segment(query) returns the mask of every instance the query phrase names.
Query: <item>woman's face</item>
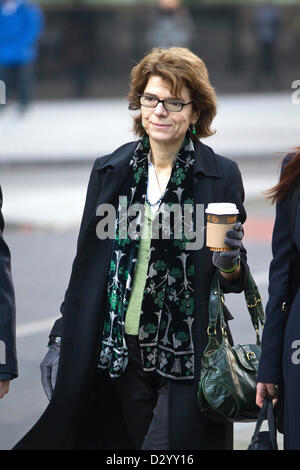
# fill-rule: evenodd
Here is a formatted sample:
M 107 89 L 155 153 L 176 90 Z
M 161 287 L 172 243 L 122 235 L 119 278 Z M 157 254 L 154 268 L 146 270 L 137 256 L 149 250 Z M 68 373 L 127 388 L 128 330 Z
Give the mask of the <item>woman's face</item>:
M 194 112 L 192 104 L 183 107 L 180 112 L 171 112 L 166 110 L 161 102 L 155 108 L 149 108 L 141 105 L 142 123 L 144 128 L 150 139 L 160 144 L 173 146 L 177 144 L 180 145 L 184 138 L 187 130 L 191 124 L 197 123 L 199 113 Z M 159 76 L 151 76 L 148 81 L 143 94 L 155 97 L 160 99 L 175 98 L 185 103 L 191 102 L 191 97 L 189 89 L 183 84 L 179 97 L 174 97 L 170 90 L 170 85 Z

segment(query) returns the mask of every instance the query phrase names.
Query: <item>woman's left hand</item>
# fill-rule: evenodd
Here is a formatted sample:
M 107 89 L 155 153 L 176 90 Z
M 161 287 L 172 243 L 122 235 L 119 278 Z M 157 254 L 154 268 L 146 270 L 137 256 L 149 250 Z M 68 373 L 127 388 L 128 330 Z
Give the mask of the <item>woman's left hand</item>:
M 218 252 L 213 252 L 212 261 L 214 265 L 222 271 L 223 269 L 224 272 L 229 271 L 237 265 L 240 253 L 240 249 L 242 244 L 242 240 L 244 236 L 243 226 L 241 222 L 237 222 L 232 229 L 228 230 L 224 239 L 224 241 L 228 246 L 232 248 L 230 251 Z
M 257 406 L 262 407 L 263 402 L 266 396 L 270 398 L 272 401 L 275 400 L 277 401 L 278 396 L 277 395 L 277 385 L 272 383 L 264 383 L 258 382 L 256 386 L 256 402 Z

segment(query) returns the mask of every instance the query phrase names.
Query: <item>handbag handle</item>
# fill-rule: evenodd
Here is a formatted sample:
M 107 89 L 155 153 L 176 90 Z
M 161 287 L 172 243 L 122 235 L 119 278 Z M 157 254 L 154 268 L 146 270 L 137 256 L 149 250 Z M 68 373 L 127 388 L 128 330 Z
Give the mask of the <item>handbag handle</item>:
M 214 351 L 220 347 L 220 345 L 216 337 L 217 333 L 216 325 L 217 323 L 217 319 L 220 318 L 220 324 L 223 337 L 226 337 L 226 324 L 224 318 L 222 303 L 224 300 L 224 296 L 220 288 L 220 284 L 216 273 L 211 284 L 209 300 L 209 318 L 207 330 L 208 337 L 209 341 L 204 352 L 205 355 L 209 355 L 213 351 Z
M 253 326 L 256 332 L 256 344 L 260 346 L 261 344 L 259 332 L 259 323 L 261 324 L 261 328 L 263 328 L 265 323 L 265 316 L 263 307 L 262 303 L 262 299 L 257 286 L 252 275 L 249 270 L 249 276 L 247 286 L 244 291 L 245 299 L 248 311 L 250 315 Z
M 216 337 L 217 332 L 216 328 L 218 317 L 220 320 L 220 325 L 223 338 L 227 336 L 226 331 L 226 324 L 223 313 L 224 295 L 220 287 L 220 283 L 216 273 L 212 281 L 211 285 L 209 301 L 209 318 L 207 332 L 209 340 L 206 350 L 206 354 L 210 351 L 217 349 L 220 345 Z M 256 284 L 249 270 L 249 275 L 247 285 L 244 292 L 247 307 L 251 318 L 252 324 L 256 332 L 256 344 L 260 346 L 259 322 L 263 328 L 265 321 L 265 316 L 261 299 L 261 297 Z
M 258 439 L 258 435 L 260 431 L 263 421 L 267 419 L 268 423 L 269 431 L 269 436 L 272 447 L 272 450 L 278 450 L 276 435 L 277 435 L 277 430 L 275 418 L 274 413 L 272 400 L 266 397 L 263 402 L 263 404 L 258 416 L 254 433 L 252 438 L 251 443 L 255 443 Z

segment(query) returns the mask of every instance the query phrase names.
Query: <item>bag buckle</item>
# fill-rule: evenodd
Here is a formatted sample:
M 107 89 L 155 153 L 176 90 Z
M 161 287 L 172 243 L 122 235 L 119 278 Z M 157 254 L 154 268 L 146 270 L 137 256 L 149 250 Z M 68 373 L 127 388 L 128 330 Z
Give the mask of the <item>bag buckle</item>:
M 248 360 L 250 361 L 256 359 L 256 356 L 254 352 L 252 351 L 248 351 L 246 354 Z
M 212 326 L 208 326 L 207 328 L 207 332 L 208 336 L 212 336 L 212 335 L 216 336 L 217 333 L 216 328 L 217 327 Z M 212 333 L 211 331 L 212 328 Z
M 246 303 L 249 308 L 253 308 L 257 306 L 258 303 L 262 301 L 262 297 L 260 295 L 257 299 L 255 296 L 255 300 L 254 304 L 249 304 L 247 300 Z

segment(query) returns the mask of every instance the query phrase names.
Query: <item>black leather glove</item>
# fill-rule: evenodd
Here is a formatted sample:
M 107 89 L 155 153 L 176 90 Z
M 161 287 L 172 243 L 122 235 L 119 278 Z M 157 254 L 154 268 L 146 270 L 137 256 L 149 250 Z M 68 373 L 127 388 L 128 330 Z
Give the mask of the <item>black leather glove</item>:
M 224 241 L 228 246 L 232 248 L 230 251 L 218 252 L 213 252 L 212 261 L 213 264 L 223 272 L 234 270 L 234 267 L 238 265 L 238 262 L 240 254 L 240 249 L 242 245 L 242 241 L 244 234 L 243 228 L 241 222 L 237 222 L 232 229 L 228 230 L 224 239 Z
M 46 396 L 50 402 L 52 396 L 55 385 L 58 368 L 59 357 L 60 351 L 60 344 L 54 343 L 49 346 L 49 350 L 40 365 L 41 373 L 41 380 Z

